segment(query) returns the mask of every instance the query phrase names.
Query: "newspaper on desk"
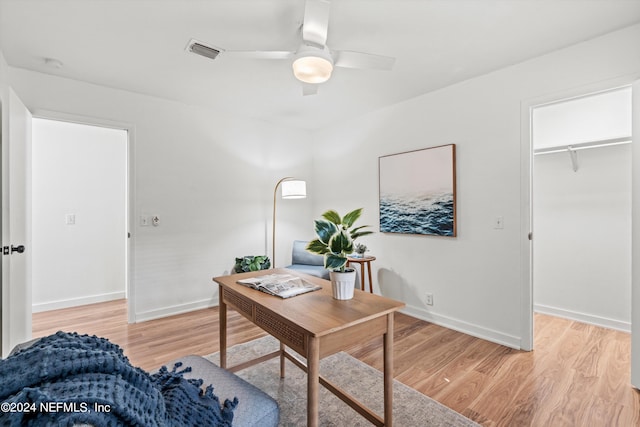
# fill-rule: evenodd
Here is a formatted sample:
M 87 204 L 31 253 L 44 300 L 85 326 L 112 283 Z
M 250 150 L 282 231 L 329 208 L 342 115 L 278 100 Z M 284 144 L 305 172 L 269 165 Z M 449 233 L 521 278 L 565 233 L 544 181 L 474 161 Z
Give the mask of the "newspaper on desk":
M 294 275 L 288 274 L 271 274 L 256 277 L 238 280 L 237 283 L 262 291 L 269 294 L 283 298 L 289 298 L 301 294 L 321 289 L 321 286 L 316 285 L 304 279 Z

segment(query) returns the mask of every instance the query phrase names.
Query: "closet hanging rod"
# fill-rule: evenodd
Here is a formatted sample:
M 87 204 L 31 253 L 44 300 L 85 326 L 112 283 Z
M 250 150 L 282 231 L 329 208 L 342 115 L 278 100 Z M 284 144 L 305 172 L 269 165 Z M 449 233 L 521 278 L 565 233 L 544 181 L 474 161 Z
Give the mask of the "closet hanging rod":
M 618 145 L 624 144 L 631 143 L 631 138 L 630 136 L 624 137 L 600 140 L 581 143 L 571 144 L 560 146 L 536 149 L 534 151 L 534 155 L 543 154 L 549 154 L 568 151 L 573 150 L 578 150 Z

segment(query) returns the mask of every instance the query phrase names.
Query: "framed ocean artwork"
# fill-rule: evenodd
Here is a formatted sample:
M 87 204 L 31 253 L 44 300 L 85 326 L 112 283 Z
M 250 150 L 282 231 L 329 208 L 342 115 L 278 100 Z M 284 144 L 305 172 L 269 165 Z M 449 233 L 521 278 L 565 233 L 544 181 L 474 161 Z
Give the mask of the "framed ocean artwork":
M 440 146 L 379 157 L 379 181 L 380 231 L 386 233 L 396 233 L 447 236 L 456 237 L 456 177 L 455 144 Z

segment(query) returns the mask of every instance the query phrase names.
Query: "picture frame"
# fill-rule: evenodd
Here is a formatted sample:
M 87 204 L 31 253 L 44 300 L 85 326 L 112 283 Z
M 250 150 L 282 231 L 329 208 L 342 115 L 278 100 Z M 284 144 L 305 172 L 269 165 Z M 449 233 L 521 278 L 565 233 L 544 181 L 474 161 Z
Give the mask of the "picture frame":
M 379 190 L 380 232 L 385 233 L 413 234 L 457 237 L 456 204 L 456 144 L 448 144 L 433 147 L 383 156 L 379 156 Z

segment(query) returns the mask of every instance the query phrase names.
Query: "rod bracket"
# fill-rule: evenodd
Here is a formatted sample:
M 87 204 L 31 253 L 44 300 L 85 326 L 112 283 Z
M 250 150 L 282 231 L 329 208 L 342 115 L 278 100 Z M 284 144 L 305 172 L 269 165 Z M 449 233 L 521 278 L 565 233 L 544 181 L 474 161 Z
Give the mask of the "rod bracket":
M 572 167 L 574 172 L 577 172 L 579 167 L 578 160 L 578 154 L 576 150 L 574 150 L 572 146 L 567 146 L 567 151 L 569 154 L 572 163 Z

